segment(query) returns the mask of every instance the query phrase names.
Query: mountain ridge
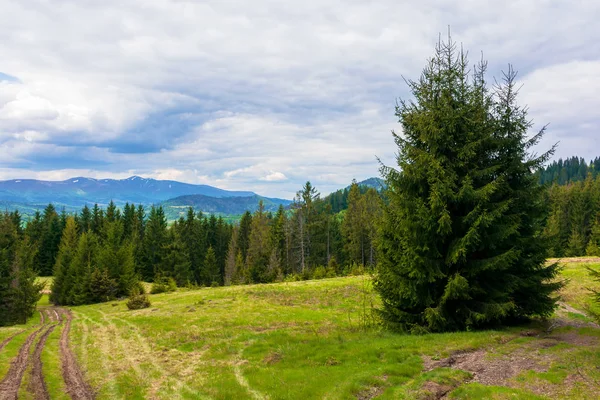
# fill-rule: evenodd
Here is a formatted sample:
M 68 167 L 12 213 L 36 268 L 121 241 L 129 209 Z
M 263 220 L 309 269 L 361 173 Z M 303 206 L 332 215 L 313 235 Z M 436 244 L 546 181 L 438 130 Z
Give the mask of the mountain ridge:
M 143 178 L 135 175 L 125 179 L 101 179 L 82 177 L 75 177 L 60 181 L 51 181 L 31 179 L 16 179 L 0 181 L 0 201 L 17 203 L 36 204 L 47 204 L 51 202 L 69 206 L 82 206 L 86 204 L 108 204 L 111 200 L 120 206 L 127 202 L 148 205 L 157 203 L 183 195 L 200 194 L 216 198 L 227 197 L 240 197 L 256 195 L 256 193 L 248 191 L 229 191 L 208 185 L 192 184 L 169 180 L 160 180 L 149 178 Z

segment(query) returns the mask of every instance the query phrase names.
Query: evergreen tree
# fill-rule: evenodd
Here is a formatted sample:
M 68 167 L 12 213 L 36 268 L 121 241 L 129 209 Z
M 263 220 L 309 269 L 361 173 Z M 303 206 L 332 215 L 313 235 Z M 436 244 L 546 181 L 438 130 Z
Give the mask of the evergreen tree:
M 219 279 L 218 283 L 221 285 L 223 284 L 223 280 L 225 268 L 225 263 L 227 255 L 229 241 L 230 241 L 232 232 L 229 224 L 225 223 L 224 219 L 220 215 L 217 220 L 215 236 L 215 246 L 214 248 L 218 266 L 219 268 Z
M 217 262 L 215 253 L 212 247 L 209 247 L 205 257 L 202 272 L 202 278 L 201 283 L 206 286 L 210 286 L 214 284 L 218 284 L 220 278 L 219 273 L 219 268 Z
M 288 265 L 287 258 L 286 233 L 286 226 L 288 222 L 283 205 L 280 205 L 277 212 L 273 218 L 270 230 L 270 246 L 275 250 L 277 257 L 280 262 L 282 269 L 287 270 L 286 266 Z
M 120 220 L 121 214 L 120 216 L 120 211 L 117 207 L 113 200 L 111 200 L 106 210 L 105 217 L 105 221 L 103 222 L 113 223 Z
M 126 203 L 124 207 L 122 219 L 123 225 L 123 234 L 124 238 L 133 239 L 134 233 L 136 222 L 136 215 L 135 206 L 132 204 Z
M 163 276 L 172 277 L 175 279 L 177 286 L 183 287 L 189 285 L 192 280 L 192 272 L 190 266 L 191 264 L 181 237 L 174 228 L 171 228 L 168 233 L 167 242 L 165 245 L 165 256 L 159 269 L 159 274 Z
M 18 240 L 17 232 L 10 218 L 6 218 L 6 214 L 0 214 L 0 326 L 3 326 L 15 323 L 12 311 L 13 306 L 11 302 L 11 297 L 9 294 L 11 290 L 11 284 L 14 277 L 12 271 L 12 264 L 15 257 Z
M 191 276 L 190 280 L 195 283 L 200 283 L 201 279 L 201 272 L 207 247 L 206 233 L 203 228 L 203 222 L 204 218 L 201 212 L 197 216 L 191 206 L 187 213 L 186 219 L 179 225 L 181 233 L 180 234 L 183 241 L 185 250 L 189 260 L 190 266 Z
M 10 212 L 10 217 L 17 232 L 17 234 L 20 238 L 23 234 L 23 230 L 22 221 L 21 215 L 18 210 L 14 210 L 11 214 Z
M 62 234 L 62 231 L 59 217 L 53 205 L 49 204 L 44 211 L 42 219 L 42 225 L 38 245 L 38 252 L 36 258 L 36 265 L 41 276 L 51 276 L 52 274 Z
M 252 221 L 252 214 L 247 210 L 242 216 L 240 222 L 239 229 L 238 246 L 241 252 L 243 260 L 245 262 L 249 245 L 251 225 Z
M 102 209 L 97 205 L 99 204 L 94 204 L 92 211 L 91 226 L 90 226 L 93 233 L 100 236 L 103 225 L 104 217 L 104 213 Z
M 368 223 L 365 208 L 365 203 L 362 199 L 358 184 L 354 180 L 349 190 L 348 201 L 348 208 L 344 216 L 344 221 L 342 226 L 346 243 L 346 248 L 349 262 L 364 265 L 366 264 L 368 231 L 367 226 Z
M 66 304 L 67 293 L 69 293 L 72 282 L 69 273 L 70 265 L 74 258 L 78 242 L 77 227 L 73 217 L 69 217 L 66 222 L 61 241 L 53 273 L 54 277 L 51 288 L 50 301 L 55 304 Z
M 17 323 L 24 324 L 34 313 L 36 309 L 37 303 L 41 297 L 41 291 L 44 285 L 43 283 L 36 283 L 36 275 L 34 269 L 34 265 L 35 255 L 37 250 L 34 245 L 29 242 L 28 238 L 23 239 L 18 242 L 12 270 L 12 279 L 8 296 L 10 300 L 11 306 L 12 321 Z
M 237 274 L 236 267 L 236 257 L 238 253 L 238 246 L 237 244 L 239 228 L 235 227 L 233 231 L 229 245 L 227 255 L 224 274 L 224 285 L 228 286 L 232 284 L 234 279 Z
M 315 223 L 315 200 L 319 199 L 319 194 L 315 187 L 314 188 L 308 180 L 301 190 L 297 192 L 293 205 L 295 210 L 294 215 L 294 220 L 295 224 L 294 229 L 295 242 L 296 246 L 295 251 L 296 255 L 295 260 L 298 266 L 297 270 L 303 274 L 309 266 L 311 243 L 311 235 L 314 231 Z
M 518 107 L 516 101 L 515 73 L 511 68 L 493 93 L 489 93 L 485 80 L 485 62 L 480 63 L 469 78 L 467 57 L 451 42 L 437 45 L 436 52 L 418 81 L 408 81 L 415 101 L 400 101 L 396 113 L 402 126 L 403 135 L 393 134 L 398 148 L 397 160 L 399 168 L 381 167 L 386 180 L 388 203 L 385 207 L 378 242 L 379 257 L 375 287 L 383 299 L 382 315 L 389 326 L 412 331 L 439 331 L 460 330 L 508 321 L 514 318 L 551 315 L 557 302 L 552 294 L 562 285 L 554 280 L 559 270 L 557 265 L 546 266 L 547 245 L 540 235 L 545 212 L 542 188 L 533 172 L 545 162 L 550 153 L 534 158 L 527 151 L 542 138 L 543 130 L 529 140 L 525 137 L 531 125 L 526 116 L 526 110 Z
M 75 255 L 69 267 L 68 277 L 67 281 L 70 282 L 70 287 L 63 304 L 70 305 L 78 305 L 90 303 L 92 299 L 91 286 L 93 272 L 96 268 L 96 261 L 98 249 L 98 240 L 96 235 L 92 232 L 82 234 L 79 238 Z
M 165 258 L 165 246 L 167 235 L 167 221 L 162 206 L 156 207 L 152 205 L 148 220 L 144 231 L 142 261 L 142 276 L 144 280 L 150 281 L 154 279 L 158 268 Z
M 242 254 L 240 250 L 238 250 L 235 260 L 235 273 L 233 277 L 232 282 L 236 284 L 243 284 L 249 282 L 249 276 Z
M 80 214 L 78 227 L 80 232 L 80 233 L 87 232 L 91 229 L 92 223 L 92 214 L 88 206 L 86 205 L 85 205 Z
M 34 214 L 33 218 L 29 220 L 24 231 L 25 235 L 30 239 L 32 243 L 36 243 L 39 248 L 39 243 L 41 239 L 43 226 L 41 213 L 37 210 Z
M 119 288 L 116 279 L 110 277 L 110 273 L 107 269 L 96 266 L 90 266 L 91 272 L 89 276 L 88 291 L 85 300 L 83 300 L 83 304 L 90 303 L 97 303 L 111 301 L 117 297 Z
M 252 217 L 252 223 L 250 233 L 250 238 L 246 261 L 250 280 L 255 283 L 262 283 L 269 282 L 271 279 L 267 272 L 267 267 L 269 264 L 269 259 L 271 252 L 271 248 L 269 244 L 269 228 L 267 216 L 264 209 L 264 205 L 261 199 L 258 209 Z
M 108 293 L 103 298 L 115 296 L 129 296 L 132 289 L 137 286 L 138 280 L 135 270 L 135 266 L 134 247 L 131 239 L 122 240 L 124 230 L 123 223 L 115 218 L 111 223 L 108 218 L 105 221 L 104 233 L 105 238 L 99 247 L 96 261 L 96 265 L 98 270 L 93 277 L 100 280 L 105 285 L 109 285 L 109 280 L 114 281 L 116 285 L 115 289 Z

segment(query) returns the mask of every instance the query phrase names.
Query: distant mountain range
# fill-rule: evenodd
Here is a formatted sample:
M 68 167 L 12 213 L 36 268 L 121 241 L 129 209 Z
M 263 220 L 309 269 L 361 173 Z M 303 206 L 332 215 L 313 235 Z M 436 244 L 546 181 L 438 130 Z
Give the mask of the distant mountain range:
M 23 215 L 31 215 L 37 210 L 42 210 L 48 203 L 53 203 L 59 210 L 63 208 L 68 212 L 77 212 L 85 205 L 98 204 L 104 208 L 112 199 L 119 207 L 129 203 L 148 205 L 161 204 L 165 209 L 165 213 L 170 220 L 176 219 L 185 214 L 189 206 L 197 211 L 225 215 L 240 215 L 246 211 L 255 212 L 261 199 L 267 211 L 276 211 L 280 204 L 287 208 L 292 202 L 291 200 L 264 197 L 250 191 L 229 191 L 206 185 L 195 185 L 175 181 L 150 179 L 133 176 L 123 180 L 77 177 L 62 181 L 45 181 L 29 179 L 19 179 L 0 181 L 0 210 L 10 210 L 18 209 Z M 358 183 L 360 185 L 381 189 L 382 181 L 378 178 L 371 178 Z
M 51 202 L 59 206 L 81 207 L 85 205 L 97 203 L 103 205 L 107 204 L 112 200 L 118 205 L 123 205 L 127 202 L 146 205 L 159 203 L 166 200 L 185 195 L 199 194 L 216 198 L 254 196 L 255 193 L 247 191 L 229 191 L 206 185 L 196 185 L 166 180 L 147 179 L 135 176 L 121 180 L 109 179 L 97 179 L 78 177 L 62 181 L 44 181 L 28 179 L 19 179 L 4 181 L 0 181 L 0 201 L 25 204 L 45 205 Z

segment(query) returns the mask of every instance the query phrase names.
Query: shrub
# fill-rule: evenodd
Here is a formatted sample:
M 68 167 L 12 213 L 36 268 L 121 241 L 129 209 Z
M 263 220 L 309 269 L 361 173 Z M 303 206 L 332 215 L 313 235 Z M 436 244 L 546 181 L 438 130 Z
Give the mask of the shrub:
M 329 278 L 336 277 L 339 272 L 339 266 L 335 257 L 336 256 L 332 256 L 329 260 L 327 267 L 327 277 Z
M 176 281 L 172 277 L 161 276 L 157 277 L 152 285 L 151 294 L 156 294 L 176 291 L 177 287 Z
M 367 272 L 365 268 L 362 264 L 352 263 L 352 264 L 345 267 L 345 275 L 352 276 L 358 276 L 363 275 Z
M 287 275 L 286 275 L 284 279 L 282 280 L 285 282 L 296 282 L 302 280 L 301 276 L 297 275 L 299 274 L 292 273 Z
M 132 291 L 129 299 L 126 304 L 129 310 L 134 310 L 146 308 L 150 307 L 151 304 L 148 296 L 144 291 L 140 292 L 139 288 L 135 287 Z
M 326 277 L 327 276 L 327 272 L 324 266 L 319 266 L 314 269 L 312 276 L 313 279 L 322 279 Z

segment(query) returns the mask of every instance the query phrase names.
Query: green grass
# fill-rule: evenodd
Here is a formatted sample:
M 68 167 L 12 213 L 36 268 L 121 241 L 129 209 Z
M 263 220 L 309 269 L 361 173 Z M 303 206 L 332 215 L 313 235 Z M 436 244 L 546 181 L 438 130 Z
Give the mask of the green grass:
M 152 307 L 130 312 L 122 301 L 73 308 L 72 345 L 88 380 L 97 392 L 98 399 L 139 399 L 150 398 L 211 399 L 252 398 L 291 399 L 353 399 L 357 398 L 404 399 L 427 398 L 435 387 L 443 387 L 452 399 L 485 399 L 594 398 L 598 390 L 593 382 L 600 382 L 600 329 L 584 326 L 592 321 L 591 317 L 571 311 L 560 317 L 573 321 L 573 328 L 554 329 L 553 338 L 546 338 L 543 332 L 547 324 L 536 322 L 525 326 L 492 330 L 415 336 L 384 332 L 371 322 L 371 305 L 379 305 L 367 277 L 360 276 L 289 283 L 181 290 L 174 293 L 151 295 Z M 543 370 L 523 370 L 499 386 L 488 386 L 472 381 L 473 373 L 445 367 L 425 371 L 424 359 L 442 360 L 456 352 L 484 349 L 489 363 L 515 356 L 539 360 Z M 582 264 L 568 264 L 561 273 L 571 281 L 562 292 L 565 302 L 580 311 L 593 306 L 586 288 L 594 286 Z M 64 399 L 65 388 L 60 373 L 59 342 L 60 327 L 49 336 L 42 358 L 46 380 L 51 398 Z M 19 349 L 17 337 L 3 352 L 0 363 L 0 376 L 4 375 L 8 361 Z M 1 328 L 0 339 L 17 328 Z M 533 330 L 535 335 L 520 335 Z
M 526 390 L 509 388 L 496 386 L 488 386 L 476 383 L 472 383 L 463 386 L 457 389 L 450 394 L 450 399 L 464 400 L 477 399 L 503 400 L 506 399 L 534 400 L 541 400 L 547 398 L 536 395 Z
M 73 325 L 73 333 L 82 363 L 88 367 L 88 375 L 104 397 L 125 397 L 136 389 L 146 396 L 196 398 L 245 398 L 254 393 L 263 393 L 275 398 L 351 398 L 372 387 L 402 385 L 419 376 L 422 370 L 421 353 L 446 355 L 454 350 L 487 346 L 491 340 L 501 342 L 512 335 L 511 330 L 417 336 L 398 335 L 364 328 L 363 303 L 377 300 L 363 277 L 351 277 L 316 281 L 206 289 L 151 296 L 152 308 L 128 312 L 123 302 L 73 308 L 77 317 Z M 90 361 L 99 359 L 89 351 L 105 354 L 103 363 Z M 115 370 L 122 380 L 114 380 Z

